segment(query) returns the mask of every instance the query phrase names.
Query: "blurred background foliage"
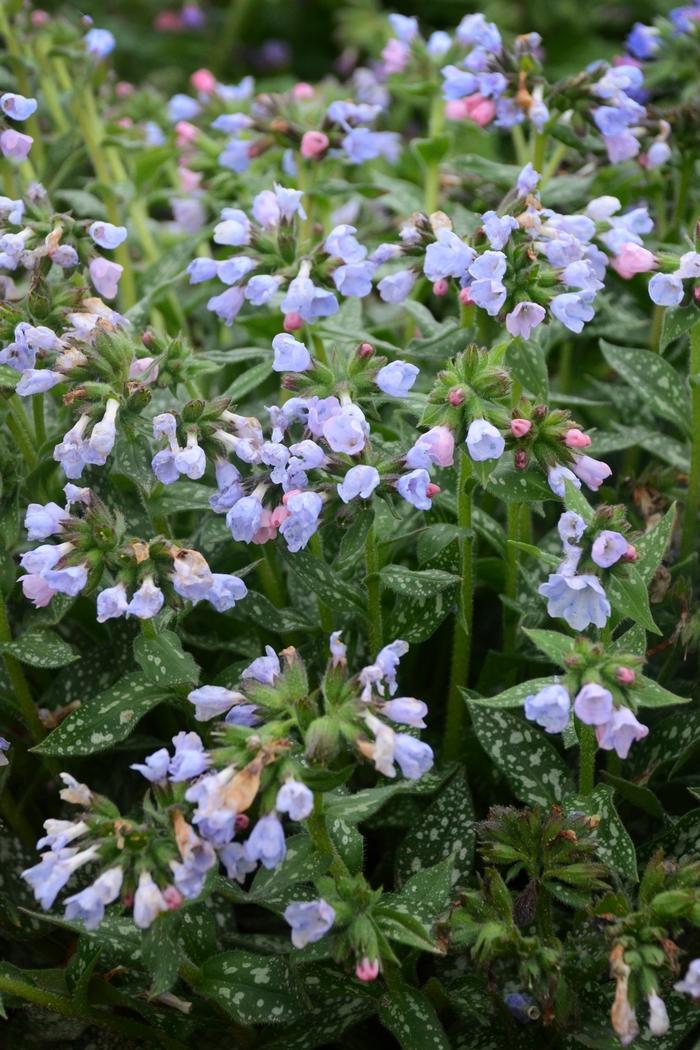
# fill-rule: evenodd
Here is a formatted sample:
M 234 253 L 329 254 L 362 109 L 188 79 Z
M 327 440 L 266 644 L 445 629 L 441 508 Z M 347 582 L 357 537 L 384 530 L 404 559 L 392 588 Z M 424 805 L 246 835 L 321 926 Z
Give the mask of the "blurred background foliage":
M 419 17 L 424 30 L 454 27 L 466 13 L 481 10 L 504 31 L 520 33 L 536 30 L 545 38 L 550 75 L 563 75 L 581 69 L 586 63 L 614 56 L 633 21 L 649 22 L 675 5 L 673 0 L 485 0 L 481 5 L 457 0 L 403 0 L 395 4 L 373 0 L 222 0 L 169 6 L 157 0 L 89 0 L 86 4 L 59 2 L 44 5 L 47 10 L 89 14 L 97 25 L 111 30 L 119 42 L 114 64 L 120 76 L 136 83 L 145 78 L 165 91 L 181 89 L 189 74 L 200 67 L 211 68 L 225 83 L 252 72 L 264 83 L 267 78 L 320 79 L 331 70 L 340 75 L 369 54 L 376 55 L 388 34 L 385 15 L 394 10 Z

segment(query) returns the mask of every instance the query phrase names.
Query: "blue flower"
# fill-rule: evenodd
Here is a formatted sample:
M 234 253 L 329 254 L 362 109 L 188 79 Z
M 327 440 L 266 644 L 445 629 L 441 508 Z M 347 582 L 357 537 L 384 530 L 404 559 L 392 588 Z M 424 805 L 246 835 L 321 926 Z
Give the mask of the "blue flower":
M 482 216 L 482 222 L 484 231 L 491 248 L 499 251 L 504 248 L 510 238 L 512 232 L 518 228 L 518 222 L 510 215 L 499 216 L 495 211 L 491 210 L 486 212 Z
M 295 821 L 305 820 L 311 813 L 314 801 L 313 794 L 305 784 L 290 778 L 278 790 L 275 803 L 277 811 L 288 814 L 290 818 Z
M 453 277 L 459 280 L 465 276 L 470 265 L 474 260 L 476 252 L 451 230 L 442 228 L 438 230 L 435 241 L 427 246 L 423 268 L 426 277 L 433 282 L 443 278 Z
M 362 298 L 370 294 L 372 287 L 372 279 L 376 270 L 376 264 L 369 260 L 345 264 L 333 270 L 332 277 L 337 290 L 344 296 Z
M 246 679 L 250 678 L 263 684 L 272 685 L 281 672 L 279 659 L 272 646 L 266 645 L 266 656 L 256 658 L 250 665 L 241 672 L 241 678 Z
M 383 393 L 395 397 L 403 397 L 412 388 L 419 373 L 419 367 L 401 360 L 395 360 L 380 369 L 375 378 L 375 383 Z
M 290 333 L 280 333 L 273 338 L 272 345 L 274 353 L 273 370 L 279 372 L 302 372 L 312 367 L 312 361 L 309 351 L 305 344 L 295 339 Z
M 545 687 L 533 695 L 528 695 L 525 700 L 525 715 L 527 719 L 535 722 L 542 727 L 549 733 L 561 733 L 569 723 L 570 699 L 568 692 L 562 685 L 554 684 Z
M 244 846 L 244 855 L 249 862 L 258 861 L 268 870 L 274 869 L 284 860 L 286 853 L 286 845 L 283 828 L 276 814 L 271 813 L 259 819 Z
M 119 895 L 123 879 L 123 872 L 121 867 L 117 866 L 106 871 L 97 878 L 94 883 L 83 890 L 65 899 L 65 917 L 67 921 L 81 921 L 87 930 L 95 930 L 100 924 L 104 916 L 105 906 L 116 900 Z
M 549 616 L 564 619 L 572 629 L 579 631 L 585 630 L 591 623 L 599 628 L 605 625 L 612 609 L 601 584 L 597 577 L 587 574 L 576 576 L 554 573 L 538 589 L 538 593 L 548 599 L 547 610 Z
M 197 733 L 181 731 L 171 739 L 175 748 L 175 753 L 169 764 L 168 771 L 170 780 L 175 783 L 195 778 L 207 769 L 210 763 L 210 759 L 204 748 L 203 742 Z
M 282 523 L 279 530 L 284 537 L 290 552 L 295 553 L 305 548 L 309 540 L 318 528 L 318 519 L 322 509 L 323 503 L 322 497 L 314 492 L 298 492 L 290 495 L 286 500 L 286 505 L 289 515 Z
M 397 490 L 404 499 L 418 509 L 423 510 L 430 510 L 432 506 L 431 498 L 428 494 L 428 489 L 430 485 L 430 477 L 426 469 L 418 468 L 400 476 L 396 483 Z
M 466 444 L 471 459 L 477 462 L 499 459 L 505 450 L 505 440 L 496 427 L 486 420 L 481 418 L 473 420 L 469 427 L 466 438 Z
M 314 943 L 324 936 L 332 926 L 335 920 L 335 911 L 332 906 L 322 899 L 311 901 L 298 901 L 290 903 L 284 911 L 284 918 L 292 928 L 291 940 L 295 948 L 302 948 L 310 943 Z
M 236 502 L 226 514 L 226 523 L 230 530 L 234 539 L 245 542 L 250 543 L 258 530 L 260 526 L 263 514 L 263 506 L 260 500 L 254 495 L 243 497 Z
M 377 289 L 382 300 L 385 302 L 396 305 L 401 303 L 407 298 L 411 291 L 416 280 L 416 274 L 411 270 L 403 270 L 389 275 L 383 278 L 377 285 Z
M 585 324 L 594 317 L 595 312 L 591 304 L 593 300 L 593 293 L 584 291 L 579 293 L 571 292 L 562 293 L 556 296 L 551 300 L 549 305 L 552 315 L 568 329 L 576 334 L 580 334 Z
M 372 493 L 380 482 L 380 476 L 376 468 L 368 465 L 360 464 L 349 469 L 342 482 L 337 484 L 337 490 L 342 502 L 347 503 L 359 496 L 364 499 L 369 499 Z

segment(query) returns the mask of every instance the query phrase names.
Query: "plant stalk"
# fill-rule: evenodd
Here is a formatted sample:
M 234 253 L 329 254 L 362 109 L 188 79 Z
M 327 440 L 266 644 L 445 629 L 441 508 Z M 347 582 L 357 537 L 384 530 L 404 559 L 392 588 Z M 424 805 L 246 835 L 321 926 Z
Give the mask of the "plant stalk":
M 472 493 L 469 485 L 471 474 L 471 460 L 464 448 L 459 454 L 457 493 L 457 519 L 461 532 L 459 539 L 461 559 L 461 582 L 458 601 L 458 611 L 454 626 L 452 657 L 447 711 L 443 744 L 443 754 L 445 761 L 454 761 L 461 751 L 464 716 L 464 700 L 459 689 L 467 686 L 468 682 L 471 651 L 471 640 L 473 620 L 473 579 L 474 541 L 472 533 Z
M 368 532 L 365 544 L 366 583 L 368 612 L 370 625 L 369 630 L 369 639 L 371 655 L 376 655 L 383 645 L 383 626 L 381 596 L 381 581 L 379 575 L 379 559 L 376 541 L 374 522 Z
M 696 544 L 698 511 L 700 504 L 700 322 L 696 322 L 690 332 L 690 351 L 689 376 L 691 395 L 691 432 L 690 455 L 690 471 L 683 518 L 680 557 L 681 561 L 693 553 Z

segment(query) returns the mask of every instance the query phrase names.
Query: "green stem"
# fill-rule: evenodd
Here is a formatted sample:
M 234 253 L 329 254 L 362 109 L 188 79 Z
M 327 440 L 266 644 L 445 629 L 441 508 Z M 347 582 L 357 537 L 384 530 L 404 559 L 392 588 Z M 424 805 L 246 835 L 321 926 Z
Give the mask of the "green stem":
M 682 157 L 677 193 L 676 202 L 673 218 L 673 227 L 676 232 L 680 234 L 686 211 L 689 191 L 693 175 L 694 165 L 694 154 L 688 153 Z
M 597 746 L 594 726 L 583 724 L 579 724 L 578 728 L 579 742 L 579 794 L 585 797 L 591 793 L 595 785 L 595 759 Z
M 219 45 L 216 49 L 211 68 L 215 73 L 222 74 L 229 69 L 231 61 L 231 53 L 234 46 L 241 36 L 244 23 L 252 5 L 251 0 L 230 0 L 219 39 Z
M 659 305 L 655 305 L 652 314 L 652 318 L 649 333 L 649 349 L 657 354 L 660 350 L 660 344 L 665 308 Z
M 547 138 L 546 134 L 538 132 L 534 132 L 531 144 L 531 159 L 533 167 L 537 172 L 541 173 L 543 169 L 544 163 Z
M 158 635 L 157 629 L 152 619 L 141 619 L 140 622 L 141 633 L 145 638 L 156 639 Z
M 256 569 L 264 594 L 276 608 L 281 609 L 286 606 L 286 598 L 284 585 L 275 556 L 274 547 L 270 542 L 262 546 L 263 558 L 258 564 Z
M 34 428 L 37 447 L 43 445 L 46 439 L 46 431 L 44 411 L 44 394 L 35 394 L 32 398 L 32 409 Z
M 690 471 L 683 518 L 680 558 L 682 560 L 692 554 L 696 544 L 698 510 L 700 503 L 700 322 L 696 322 L 690 333 L 690 352 L 689 375 L 691 391 L 691 426 Z
M 333 621 L 331 611 L 326 604 L 319 600 L 319 608 L 321 627 L 325 635 L 329 635 L 333 629 Z M 310 549 L 316 559 L 325 565 L 325 560 L 323 546 L 323 541 L 318 531 L 311 536 L 310 545 Z
M 314 795 L 314 804 L 312 812 L 308 818 L 307 825 L 308 832 L 314 845 L 319 852 L 330 855 L 332 859 L 328 869 L 335 878 L 344 878 L 349 876 L 349 871 L 345 863 L 333 841 L 328 830 L 323 807 L 323 794 L 317 791 Z
M 424 195 L 424 207 L 427 215 L 432 214 L 437 208 L 439 199 L 440 171 L 439 159 L 432 158 L 425 162 Z M 444 123 L 444 102 L 440 89 L 434 92 L 431 104 L 429 120 L 428 137 L 431 141 L 441 134 Z
M 511 601 L 515 601 L 517 597 L 519 549 L 513 544 L 521 540 L 521 532 L 523 505 L 516 502 L 509 502 L 507 506 L 507 531 L 505 596 Z M 518 614 L 510 605 L 505 604 L 503 608 L 503 651 L 509 654 L 514 652 Z
M 551 904 L 548 891 L 539 884 L 538 888 L 536 912 L 536 923 L 539 936 L 544 940 L 551 939 L 554 935 L 551 910 Z
M 528 158 L 526 141 L 522 129 L 519 125 L 515 125 L 511 130 L 511 135 L 517 162 L 520 167 L 524 166 L 527 162 Z
M 18 396 L 13 394 L 7 401 L 9 413 L 7 423 L 17 446 L 30 470 L 34 470 L 38 464 L 38 457 L 36 452 L 34 436 L 31 432 L 25 410 Z
M 539 186 L 540 194 L 544 189 L 549 181 L 557 172 L 560 164 L 566 153 L 567 147 L 564 143 L 559 143 L 552 153 L 549 161 L 544 166 Z
M 382 647 L 383 643 L 383 628 L 381 594 L 381 580 L 379 576 L 379 559 L 374 528 L 372 523 L 368 532 L 365 544 L 365 555 L 367 602 L 370 626 L 369 633 L 370 653 L 375 656 Z
M 470 484 L 471 472 L 471 461 L 466 451 L 462 449 L 459 460 L 457 490 L 457 520 L 461 531 L 459 540 L 461 557 L 461 583 L 459 595 L 458 613 L 454 625 L 451 671 L 443 746 L 444 761 L 452 761 L 458 757 L 462 748 L 462 732 L 465 705 L 460 689 L 468 685 L 473 617 L 473 577 L 474 543 L 472 532 L 472 496 Z

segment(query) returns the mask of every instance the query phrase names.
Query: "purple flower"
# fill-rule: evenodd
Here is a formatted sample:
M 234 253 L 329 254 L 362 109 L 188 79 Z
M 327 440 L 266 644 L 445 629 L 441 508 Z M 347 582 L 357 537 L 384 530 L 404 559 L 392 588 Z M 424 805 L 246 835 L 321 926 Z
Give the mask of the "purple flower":
M 344 263 L 349 264 L 361 262 L 367 256 L 367 249 L 356 240 L 357 229 L 352 225 L 342 224 L 335 227 L 327 237 L 324 243 L 324 251 L 330 255 L 341 259 Z
M 248 861 L 259 861 L 268 870 L 274 869 L 283 861 L 286 855 L 286 845 L 283 828 L 277 816 L 274 812 L 260 818 L 244 845 L 244 855 Z
M 674 985 L 674 989 L 679 992 L 688 994 L 694 999 L 700 999 L 700 958 L 691 961 L 688 967 L 685 977 Z
M 200 257 L 195 259 L 187 266 L 186 271 L 190 277 L 189 284 L 194 285 L 213 279 L 217 276 L 217 263 L 214 259 L 207 257 Z
M 670 307 L 679 305 L 682 301 L 684 292 L 682 280 L 678 273 L 668 274 L 658 273 L 651 278 L 648 288 L 651 300 L 658 306 Z
M 42 572 L 42 577 L 53 591 L 75 598 L 86 585 L 88 578 L 87 566 L 81 564 L 57 569 L 49 569 Z
M 536 189 L 539 183 L 541 176 L 534 168 L 532 164 L 528 162 L 519 174 L 516 185 L 518 197 L 524 198 L 533 193 Z
M 273 338 L 272 345 L 274 352 L 273 370 L 280 372 L 302 372 L 312 367 L 312 361 L 309 351 L 305 344 L 295 339 L 292 335 L 285 333 L 280 333 Z
M 547 480 L 550 488 L 556 496 L 563 499 L 565 495 L 565 482 L 568 481 L 577 489 L 581 489 L 581 482 L 569 468 L 559 465 L 549 469 Z
M 78 893 L 65 899 L 65 917 L 67 921 L 81 921 L 87 930 L 95 930 L 103 920 L 105 907 L 117 899 L 121 889 L 123 878 L 123 871 L 121 867 L 117 866 L 106 871 L 97 878 L 94 883 Z
M 416 274 L 411 270 L 402 270 L 384 277 L 377 285 L 377 289 L 381 298 L 385 302 L 396 305 L 403 303 L 410 293 L 417 278 Z
M 566 689 L 558 684 L 552 684 L 541 689 L 536 694 L 527 696 L 525 700 L 525 715 L 528 720 L 533 721 L 544 728 L 547 732 L 553 734 L 563 732 L 569 722 L 570 698 Z
M 538 593 L 548 599 L 547 610 L 549 616 L 563 618 L 573 630 L 582 631 L 591 624 L 600 627 L 604 626 L 610 614 L 611 608 L 601 584 L 597 577 L 587 574 L 577 576 L 554 572 L 538 589 Z
M 299 949 L 322 938 L 333 925 L 335 918 L 335 912 L 332 906 L 322 899 L 311 901 L 299 901 L 290 903 L 284 911 L 284 918 L 292 928 L 291 938 L 293 946 Z
M 226 208 L 221 211 L 221 221 L 215 227 L 213 233 L 213 239 L 216 244 L 234 247 L 244 246 L 250 244 L 251 228 L 250 222 L 245 212 L 239 209 Z
M 4 114 L 12 119 L 20 122 L 27 119 L 35 113 L 38 105 L 36 99 L 26 97 L 20 94 L 16 94 L 9 92 L 5 92 L 0 98 L 0 108 Z
M 243 580 L 232 574 L 213 573 L 211 586 L 205 597 L 214 607 L 219 612 L 224 612 L 234 608 L 236 603 L 247 596 L 247 587 Z
M 595 312 L 591 304 L 593 297 L 593 292 L 570 292 L 562 293 L 552 298 L 549 305 L 552 315 L 568 329 L 576 334 L 580 334 L 585 323 L 591 320 L 594 316 Z
M 4 157 L 21 162 L 26 159 L 33 143 L 33 138 L 30 136 L 9 128 L 0 133 L 0 151 Z
M 90 276 L 93 284 L 99 295 L 106 299 L 112 299 L 116 297 L 118 290 L 118 284 L 123 271 L 123 266 L 98 256 L 90 262 L 89 267 Z
M 345 264 L 335 269 L 332 274 L 333 281 L 338 291 L 344 296 L 362 298 L 370 294 L 372 287 L 372 279 L 376 270 L 376 265 L 371 259 L 358 262 Z
M 335 295 L 313 284 L 303 263 L 299 273 L 289 284 L 286 295 L 281 304 L 281 309 L 284 314 L 298 313 L 303 320 L 308 323 L 322 317 L 330 316 L 336 313 L 339 307 Z
M 575 458 L 572 469 L 577 476 L 593 491 L 597 491 L 606 479 L 611 476 L 612 472 L 611 468 L 605 463 L 594 459 L 586 455 L 582 455 Z
M 603 530 L 596 538 L 592 545 L 592 559 L 599 567 L 608 568 L 617 563 L 626 553 L 629 544 L 621 533 L 610 530 Z
M 451 230 L 441 228 L 437 232 L 435 241 L 427 246 L 425 254 L 424 267 L 424 274 L 432 282 L 450 277 L 460 279 L 464 277 L 469 267 L 475 258 L 475 251 Z
M 471 460 L 478 462 L 499 459 L 505 450 L 505 441 L 498 429 L 485 419 L 474 419 L 470 425 L 466 437 L 466 444 Z
M 431 498 L 428 492 L 431 483 L 429 474 L 425 469 L 417 468 L 399 477 L 396 483 L 396 489 L 403 498 L 419 510 L 430 510 L 432 506 Z
M 91 238 L 98 246 L 108 250 L 116 248 L 126 240 L 127 236 L 127 232 L 126 227 L 113 225 L 112 223 L 103 221 L 93 222 L 88 229 L 88 233 Z
M 424 720 L 428 710 L 427 706 L 423 701 L 410 697 L 401 697 L 387 701 L 382 708 L 382 714 L 395 722 L 412 726 L 416 728 L 425 728 L 426 724 Z
M 164 603 L 164 597 L 162 591 L 155 585 L 152 577 L 148 576 L 131 598 L 126 611 L 127 615 L 133 615 L 141 619 L 149 619 L 157 615 Z
M 565 544 L 581 539 L 586 530 L 586 524 L 584 519 L 579 515 L 572 511 L 566 511 L 560 516 L 557 527 L 561 539 Z
M 254 495 L 240 498 L 226 514 L 226 523 L 230 530 L 234 539 L 248 543 L 252 541 L 261 524 L 263 513 L 263 506 L 260 500 Z
M 645 738 L 649 732 L 648 727 L 640 723 L 630 709 L 626 707 L 621 707 L 614 710 L 610 720 L 596 729 L 596 736 L 599 747 L 604 750 L 614 750 L 621 759 L 627 758 L 632 743 Z
M 180 475 L 175 462 L 176 453 L 170 449 L 165 449 L 156 453 L 151 461 L 151 468 L 158 481 L 165 485 L 170 485 L 177 481 Z
M 360 464 L 349 469 L 342 482 L 337 485 L 338 494 L 344 503 L 348 503 L 359 496 L 363 499 L 369 499 L 373 492 L 380 483 L 380 476 L 376 468 L 368 465 Z
M 392 164 L 397 160 L 400 152 L 400 138 L 397 132 L 376 132 L 364 127 L 357 127 L 350 130 L 343 138 L 342 145 L 350 162 L 357 164 L 383 156 Z
M 449 428 L 443 425 L 439 425 L 420 435 L 405 457 L 406 466 L 413 468 L 423 468 L 427 469 L 432 465 L 444 467 L 453 465 L 454 449 L 454 437 Z
M 48 910 L 52 905 L 56 897 L 75 871 L 95 858 L 99 849 L 98 845 L 93 845 L 80 852 L 73 848 L 65 848 L 55 852 L 51 851 L 43 854 L 39 863 L 21 872 L 21 877 L 29 883 L 36 899 L 44 910 Z
M 540 324 L 545 318 L 545 310 L 541 305 L 527 301 L 521 301 L 506 316 L 505 322 L 507 331 L 514 337 L 520 336 L 524 339 L 529 339 L 532 330 Z
M 236 842 L 229 842 L 218 850 L 219 857 L 226 870 L 227 878 L 233 879 L 242 884 L 245 882 L 246 875 L 255 870 L 257 865 L 255 861 L 248 861 L 245 855 L 243 844 Z
M 245 288 L 245 297 L 253 306 L 259 306 L 267 304 L 277 292 L 282 282 L 281 278 L 277 276 L 265 275 L 256 275 L 249 280 Z
M 414 737 L 401 733 L 396 733 L 394 741 L 394 757 L 400 768 L 403 775 L 408 779 L 417 780 L 432 768 L 434 757 L 432 750 L 428 745 Z
M 138 884 L 134 897 L 133 919 L 136 926 L 141 929 L 147 929 L 155 920 L 159 914 L 168 910 L 167 904 L 160 889 L 153 880 L 150 872 L 141 871 Z
M 126 589 L 123 583 L 118 583 L 112 587 L 102 590 L 97 596 L 97 622 L 102 623 L 109 619 L 123 616 L 127 613 L 128 603 Z
M 93 57 L 99 59 L 105 58 L 111 53 L 115 46 L 116 42 L 114 36 L 110 31 L 96 27 L 92 27 L 87 32 L 83 40 L 87 53 Z
M 658 29 L 636 22 L 628 35 L 626 42 L 627 49 L 632 56 L 642 61 L 650 59 L 658 49 L 660 45 Z
M 62 531 L 62 523 L 70 518 L 70 513 L 52 501 L 44 505 L 33 503 L 28 505 L 24 520 L 24 526 L 27 531 L 29 540 L 45 539 Z
M 362 451 L 369 435 L 369 426 L 361 409 L 355 404 L 349 403 L 341 406 L 339 410 L 325 420 L 322 426 L 322 432 L 331 449 L 335 452 L 341 452 L 350 455 L 356 455 Z
M 210 763 L 209 757 L 204 748 L 203 742 L 197 733 L 182 731 L 172 738 L 175 749 L 175 754 L 169 764 L 168 771 L 170 780 L 174 783 L 192 779 L 198 776 L 207 769 Z
M 602 725 L 610 719 L 613 711 L 613 697 L 609 691 L 596 683 L 592 682 L 583 685 L 577 695 L 574 702 L 574 712 L 579 720 L 588 725 Z
M 30 369 L 23 370 L 20 381 L 15 388 L 15 392 L 20 396 L 29 396 L 46 392 L 61 382 L 65 382 L 66 378 L 62 373 L 46 369 Z
M 272 685 L 281 672 L 279 659 L 272 646 L 266 645 L 266 656 L 257 658 L 247 667 L 241 673 L 241 679 L 252 679 L 262 684 Z
M 519 225 L 516 219 L 509 215 L 499 216 L 494 210 L 489 210 L 482 215 L 482 222 L 485 235 L 492 249 L 501 251 L 507 244 L 512 232 L 517 229 Z
M 289 515 L 282 523 L 279 530 L 284 537 L 290 552 L 295 553 L 305 548 L 309 540 L 318 528 L 318 520 L 323 504 L 323 499 L 317 493 L 309 491 L 291 494 L 286 501 L 286 505 Z
M 227 326 L 231 326 L 242 306 L 245 298 L 245 294 L 243 289 L 234 286 L 229 288 L 224 292 L 216 296 L 211 297 L 207 303 L 207 309 L 216 314 L 219 319 Z
M 151 783 L 164 783 L 167 778 L 168 770 L 170 762 L 170 756 L 167 748 L 162 748 L 145 757 L 144 763 L 139 763 L 131 764 L 130 768 L 140 773 Z
M 277 811 L 288 814 L 291 820 L 298 821 L 306 819 L 312 811 L 314 799 L 313 794 L 305 784 L 290 778 L 280 788 L 277 794 L 275 803 Z
M 442 92 L 446 101 L 455 101 L 475 93 L 478 87 L 477 77 L 471 72 L 466 71 L 454 65 L 449 64 L 440 69 L 443 79 Z
M 395 360 L 380 369 L 375 378 L 375 383 L 383 393 L 395 397 L 403 397 L 412 388 L 419 373 L 419 368 L 402 360 Z

